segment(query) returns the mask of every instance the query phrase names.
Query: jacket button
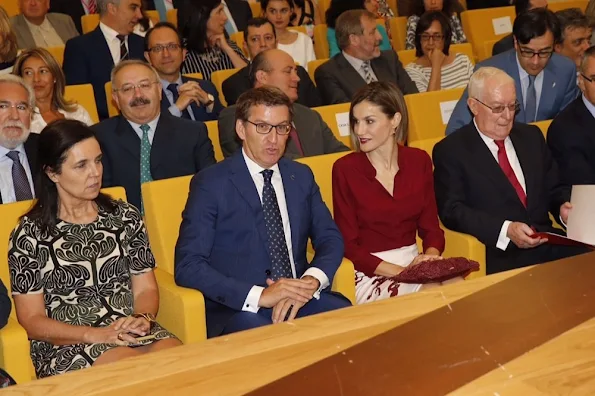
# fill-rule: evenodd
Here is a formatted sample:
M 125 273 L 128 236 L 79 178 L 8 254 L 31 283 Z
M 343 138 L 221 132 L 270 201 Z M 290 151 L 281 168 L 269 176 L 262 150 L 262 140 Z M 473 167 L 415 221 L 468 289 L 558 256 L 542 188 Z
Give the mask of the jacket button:
M 269 269 L 265 270 L 265 272 L 266 276 L 270 276 L 271 275 L 271 271 Z

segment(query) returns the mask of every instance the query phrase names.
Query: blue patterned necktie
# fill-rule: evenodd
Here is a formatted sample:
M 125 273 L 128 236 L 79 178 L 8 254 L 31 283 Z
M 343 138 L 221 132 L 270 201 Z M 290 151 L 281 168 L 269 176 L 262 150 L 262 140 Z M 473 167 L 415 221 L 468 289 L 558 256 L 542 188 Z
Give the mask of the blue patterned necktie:
M 536 76 L 529 75 L 529 84 L 527 90 L 527 94 L 525 106 L 526 120 L 527 123 L 534 122 L 536 119 L 537 101 L 536 97 L 535 80 Z
M 264 217 L 269 243 L 269 253 L 272 265 L 271 274 L 272 280 L 276 281 L 282 278 L 293 278 L 292 270 L 287 245 L 285 238 L 281 214 L 276 196 L 275 191 L 271 182 L 273 170 L 268 169 L 262 171 L 264 182 L 264 186 L 262 196 L 262 202 Z
M 33 199 L 33 196 L 25 170 L 19 159 L 19 151 L 10 151 L 5 155 L 13 161 L 12 170 L 12 176 L 14 189 L 15 193 L 16 201 L 30 200 Z

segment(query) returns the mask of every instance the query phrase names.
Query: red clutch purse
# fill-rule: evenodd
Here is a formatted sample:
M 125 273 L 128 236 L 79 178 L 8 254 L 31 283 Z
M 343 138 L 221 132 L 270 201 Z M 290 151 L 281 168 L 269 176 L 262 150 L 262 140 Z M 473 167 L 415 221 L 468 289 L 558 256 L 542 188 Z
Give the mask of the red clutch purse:
M 479 270 L 479 263 L 462 257 L 446 258 L 437 260 L 425 261 L 413 266 L 409 266 L 393 279 L 401 283 L 412 283 L 421 284 L 442 282 L 457 277 L 466 277 L 469 273 Z

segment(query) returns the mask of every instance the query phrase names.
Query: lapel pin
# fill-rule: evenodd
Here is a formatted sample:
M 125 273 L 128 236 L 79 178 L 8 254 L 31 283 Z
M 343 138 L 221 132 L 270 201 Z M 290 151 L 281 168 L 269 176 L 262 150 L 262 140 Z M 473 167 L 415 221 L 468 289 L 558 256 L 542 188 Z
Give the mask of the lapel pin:
M 556 86 L 556 82 L 553 82 L 552 87 L 552 88 Z
M 290 178 L 292 179 L 290 180 L 295 180 L 295 178 L 294 174 L 291 174 Z

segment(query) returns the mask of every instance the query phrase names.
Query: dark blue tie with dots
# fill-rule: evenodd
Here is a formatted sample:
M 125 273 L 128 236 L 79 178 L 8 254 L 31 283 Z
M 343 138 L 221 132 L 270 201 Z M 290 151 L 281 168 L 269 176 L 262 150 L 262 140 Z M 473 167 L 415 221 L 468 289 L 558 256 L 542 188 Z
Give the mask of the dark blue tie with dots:
M 262 199 L 263 210 L 265 223 L 269 240 L 269 253 L 272 265 L 271 274 L 271 278 L 275 281 L 281 278 L 293 278 L 290 260 L 283 227 L 282 219 L 276 196 L 275 191 L 271 182 L 273 170 L 268 169 L 261 172 L 264 179 L 264 185 Z

